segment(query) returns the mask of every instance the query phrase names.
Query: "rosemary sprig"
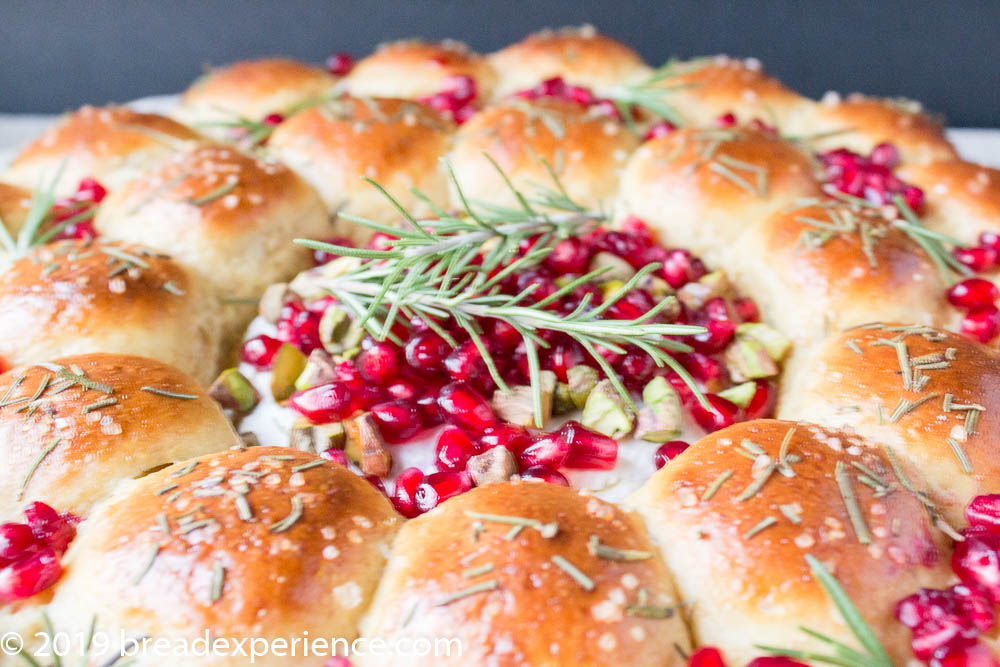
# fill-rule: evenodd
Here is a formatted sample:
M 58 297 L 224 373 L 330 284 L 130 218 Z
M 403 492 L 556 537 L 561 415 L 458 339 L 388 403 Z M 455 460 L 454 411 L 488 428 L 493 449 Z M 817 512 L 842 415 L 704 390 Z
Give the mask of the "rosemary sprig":
M 451 171 L 451 176 L 464 210 L 456 215 L 435 207 L 424 195 L 415 191 L 440 217 L 434 220 L 417 220 L 376 182 L 369 180 L 399 211 L 410 227 L 398 228 L 352 216 L 342 216 L 377 231 L 385 231 L 399 237 L 382 249 L 360 249 L 301 239 L 295 242 L 310 248 L 364 260 L 341 275 L 317 279 L 317 285 L 335 297 L 376 340 L 398 340 L 391 331 L 394 324 L 410 328 L 413 318 L 421 319 L 454 347 L 458 343 L 438 322 L 451 318 L 466 331 L 478 347 L 498 388 L 509 390 L 482 338 L 481 319 L 498 319 L 513 326 L 524 340 L 537 421 L 542 416 L 539 350 L 550 346 L 538 333 L 539 329 L 559 332 L 576 341 L 590 355 L 629 405 L 635 405 L 612 367 L 598 351 L 600 347 L 620 354 L 633 345 L 648 354 L 659 367 L 668 366 L 683 378 L 706 409 L 712 409 L 693 380 L 670 353 L 691 351 L 687 345 L 666 337 L 700 334 L 704 328 L 688 325 L 654 323 L 652 319 L 672 302 L 667 298 L 636 320 L 608 319 L 602 315 L 660 265 L 654 263 L 644 267 L 601 304 L 593 308 L 588 294 L 574 311 L 564 314 L 545 310 L 545 306 L 572 292 L 576 287 L 605 273 L 603 268 L 583 275 L 534 304 L 526 300 L 537 286 L 533 285 L 515 295 L 500 293 L 500 284 L 507 276 L 542 261 L 557 240 L 578 234 L 605 218 L 599 213 L 587 211 L 571 200 L 550 168 L 554 189 L 542 188 L 531 198 L 515 188 L 501 168 L 493 163 L 520 205 L 517 209 L 469 203 Z M 520 257 L 516 255 L 522 240 L 537 237 L 532 249 Z
M 664 81 L 695 70 L 707 64 L 708 59 L 696 59 L 692 61 L 681 61 L 672 59 L 658 68 L 648 77 L 634 84 L 618 86 L 609 91 L 608 96 L 615 104 L 627 124 L 634 125 L 633 112 L 637 106 L 678 126 L 685 124 L 676 107 L 669 103 L 668 98 L 673 91 L 698 86 L 694 83 L 664 84 Z
M 802 632 L 831 646 L 833 650 L 832 655 L 760 645 L 754 646 L 773 655 L 781 655 L 795 659 L 851 667 L 894 667 L 891 659 L 850 598 L 833 575 L 813 555 L 805 555 L 813 576 L 822 587 L 837 609 L 854 636 L 863 648 L 863 652 L 854 649 L 830 637 L 804 627 L 799 627 Z
M 46 185 L 41 185 L 33 191 L 30 206 L 22 227 L 15 238 L 0 218 L 0 248 L 16 257 L 22 256 L 32 249 L 45 244 L 51 240 L 67 227 L 92 218 L 95 213 L 95 208 L 91 207 L 53 225 L 46 227 L 51 218 L 51 214 L 56 202 L 55 188 L 60 180 L 66 164 L 65 159 L 60 165 L 51 181 Z
M 893 222 L 895 226 L 900 229 L 921 246 L 938 270 L 944 283 L 948 286 L 952 285 L 960 276 L 967 276 L 971 274 L 970 269 L 956 260 L 953 255 L 944 248 L 942 241 L 950 243 L 958 247 L 963 247 L 962 243 L 957 240 L 932 231 L 925 228 L 915 213 L 906 203 L 900 194 L 895 194 L 892 201 L 904 219 Z

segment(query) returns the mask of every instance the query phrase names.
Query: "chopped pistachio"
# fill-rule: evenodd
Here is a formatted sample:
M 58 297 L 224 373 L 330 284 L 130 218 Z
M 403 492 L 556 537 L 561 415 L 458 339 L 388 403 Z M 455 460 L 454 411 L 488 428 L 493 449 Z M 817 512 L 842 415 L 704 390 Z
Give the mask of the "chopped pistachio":
M 568 383 L 557 383 L 553 399 L 553 415 L 562 415 L 574 411 L 576 407 L 572 400 Z
M 676 291 L 664 280 L 652 274 L 648 274 L 638 283 L 637 287 L 645 290 L 657 300 L 676 294 Z
M 598 280 L 605 281 L 620 281 L 623 283 L 633 277 L 637 271 L 624 259 L 609 252 L 602 251 L 595 254 L 592 258 L 588 270 L 593 271 L 607 268 L 606 272 L 600 275 Z
M 500 390 L 495 391 L 492 400 L 492 406 L 495 413 L 505 421 L 522 426 L 536 426 L 532 387 L 525 385 L 510 386 L 510 391 L 505 392 Z M 557 382 L 556 375 L 551 371 L 540 371 L 539 378 L 542 402 L 541 408 L 542 412 L 540 423 L 544 426 L 552 416 L 553 401 Z
M 748 381 L 737 385 L 734 385 L 718 393 L 719 396 L 728 400 L 740 407 L 745 408 L 753 397 L 757 388 L 756 383 L 752 381 Z
M 345 445 L 346 435 L 343 423 L 335 422 L 324 424 L 314 424 L 304 417 L 299 417 L 293 424 L 291 428 L 289 446 L 293 448 L 308 452 L 320 453 L 329 449 L 343 449 Z
M 663 376 L 656 376 L 645 385 L 642 392 L 642 399 L 644 403 L 651 404 L 666 400 L 675 400 L 680 401 L 679 396 L 671 384 Z
M 274 283 L 267 287 L 260 299 L 258 307 L 260 316 L 270 323 L 276 323 L 279 318 L 282 307 L 290 300 L 294 297 L 294 293 L 289 289 L 288 283 Z
M 346 434 L 345 453 L 350 460 L 360 467 L 364 474 L 382 477 L 388 475 L 391 464 L 391 455 L 379 431 L 373 416 L 369 413 L 364 413 L 356 417 L 343 422 Z
M 506 447 L 498 446 L 489 449 L 483 453 L 470 458 L 467 464 L 466 469 L 477 486 L 482 486 L 487 484 L 504 482 L 517 472 L 517 466 L 514 457 Z
M 331 354 L 338 354 L 358 345 L 364 336 L 363 328 L 357 325 L 346 310 L 338 306 L 330 306 L 324 312 L 319 324 L 319 332 L 320 340 L 325 350 Z
M 598 382 L 600 376 L 597 370 L 589 366 L 580 364 L 568 369 L 567 375 L 569 394 L 573 404 L 578 409 L 583 409 L 589 395 Z
M 657 376 L 644 387 L 642 394 L 645 405 L 639 410 L 636 425 L 636 437 L 650 442 L 666 442 L 680 435 L 683 424 L 683 413 L 680 398 L 676 391 L 665 378 Z
M 738 325 L 736 332 L 737 337 L 747 337 L 755 339 L 762 344 L 770 357 L 775 361 L 781 361 L 787 354 L 792 344 L 790 339 L 778 330 L 766 324 L 755 322 L 749 322 Z
M 240 440 L 239 449 L 243 449 L 260 446 L 260 441 L 256 434 L 252 432 L 245 432 L 237 434 Z
M 260 396 L 258 392 L 246 377 L 241 374 L 237 368 L 229 368 L 224 370 L 213 383 L 209 390 L 209 395 L 225 409 L 234 411 L 239 414 L 246 414 L 253 410 L 259 402 Z
M 678 299 L 688 308 L 692 310 L 699 310 L 711 299 L 722 296 L 729 292 L 731 288 L 728 278 L 723 271 L 715 271 L 707 274 L 697 281 L 688 283 L 679 289 L 677 293 Z
M 754 379 L 774 376 L 778 373 L 778 369 L 774 361 L 761 342 L 754 338 L 748 337 L 739 337 L 726 348 L 724 355 L 727 369 L 733 382 L 739 383 Z
M 336 371 L 336 363 L 329 353 L 322 349 L 315 349 L 310 353 L 305 367 L 297 379 L 295 385 L 296 390 L 300 390 L 315 386 L 332 382 L 338 378 Z
M 609 437 L 618 438 L 625 436 L 632 431 L 636 416 L 634 411 L 624 400 L 609 379 L 599 381 L 590 393 L 584 406 L 581 421 L 584 426 Z
M 307 357 L 293 345 L 285 342 L 279 349 L 274 358 L 272 369 L 271 392 L 276 401 L 283 401 L 290 397 L 295 390 L 295 382 L 307 364 Z

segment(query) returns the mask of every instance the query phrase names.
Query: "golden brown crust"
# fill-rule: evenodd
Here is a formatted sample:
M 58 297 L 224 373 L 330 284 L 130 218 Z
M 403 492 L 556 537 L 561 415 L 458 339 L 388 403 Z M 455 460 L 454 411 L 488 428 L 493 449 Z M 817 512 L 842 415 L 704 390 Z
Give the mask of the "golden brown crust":
M 524 482 L 483 486 L 448 501 L 431 512 L 408 523 L 401 529 L 375 601 L 361 628 L 367 637 L 457 637 L 465 643 L 462 656 L 445 663 L 439 655 L 412 664 L 493 664 L 666 665 L 683 664 L 674 644 L 685 650 L 689 642 L 676 609 L 669 618 L 645 618 L 628 609 L 646 589 L 647 605 L 665 609 L 677 606 L 672 585 L 639 520 L 613 505 L 558 485 Z M 590 553 L 588 543 L 595 534 L 602 545 L 645 552 L 653 557 L 632 561 L 610 560 Z M 557 530 L 554 536 L 544 538 L 544 529 L 526 527 L 508 540 L 512 525 L 483 518 L 468 512 L 536 520 Z M 589 592 L 554 561 L 563 558 L 584 573 L 595 587 Z M 496 588 L 468 594 L 468 587 L 495 583 Z M 374 656 L 363 664 L 381 664 Z
M 451 89 L 454 84 L 453 77 L 468 76 L 476 81 L 478 100 L 483 101 L 491 97 L 497 76 L 490 64 L 483 56 L 470 50 L 466 45 L 456 41 L 428 42 L 420 40 L 402 40 L 381 45 L 374 53 L 359 61 L 344 80 L 346 90 L 358 97 L 392 97 L 410 99 L 417 99 Z
M 854 94 L 842 99 L 836 95 L 830 95 L 818 104 L 812 106 L 796 120 L 796 127 L 788 129 L 790 134 L 816 138 L 811 143 L 818 151 L 842 147 L 867 155 L 875 145 L 884 142 L 893 143 L 898 149 L 904 163 L 921 163 L 930 161 L 957 159 L 959 155 L 945 136 L 943 124 L 922 111 L 917 103 L 866 97 Z M 833 133 L 828 136 L 818 137 L 824 133 Z
M 101 107 L 85 106 L 63 118 L 61 122 L 26 147 L 0 177 L 5 181 L 27 188 L 47 187 L 63 167 L 55 189 L 57 194 L 72 194 L 81 179 L 89 176 L 95 178 L 110 191 L 120 187 L 143 169 L 198 138 L 198 134 L 180 123 L 159 115 L 140 113 L 119 106 Z
M 740 129 L 724 130 L 682 129 L 661 138 L 647 141 L 633 154 L 623 175 L 618 207 L 623 214 L 635 214 L 659 230 L 663 242 L 687 248 L 714 266 L 724 266 L 723 255 L 741 235 L 754 229 L 765 217 L 800 198 L 817 196 L 821 193 L 813 176 L 808 156 L 797 147 L 769 134 Z
M 994 350 L 959 335 L 921 327 L 874 324 L 831 335 L 804 363 L 802 372 L 785 378 L 780 411 L 782 417 L 804 419 L 851 431 L 893 448 L 901 459 L 908 460 L 930 487 L 932 497 L 950 522 L 961 527 L 964 508 L 974 496 L 1000 489 L 1000 458 L 995 445 L 1000 439 L 1000 357 Z M 897 344 L 902 344 L 910 376 L 905 376 Z
M 610 37 L 597 33 L 591 25 L 583 27 L 541 31 L 490 55 L 489 59 L 499 76 L 496 94 L 498 98 L 529 88 L 546 79 L 560 76 L 569 83 L 590 88 L 600 95 L 617 86 L 637 80 L 650 71 L 636 51 Z
M 758 644 L 825 651 L 827 647 L 796 631 L 798 626 L 810 627 L 851 645 L 857 643 L 812 575 L 805 555 L 816 557 L 839 580 L 898 665 L 910 658 L 908 630 L 892 618 L 894 602 L 923 585 L 944 583 L 950 574 L 920 500 L 899 487 L 890 462 L 878 450 L 847 434 L 802 423 L 762 420 L 741 423 L 703 438 L 655 474 L 630 500 L 646 519 L 676 579 L 681 597 L 692 606 L 692 628 L 699 644 L 717 646 L 733 664 L 744 664 L 761 652 L 752 646 Z M 893 485 L 892 492 L 877 498 L 876 491 L 857 479 L 862 476 L 878 487 Z M 850 503 L 859 510 L 854 520 L 847 508 Z
M 38 499 L 60 510 L 86 516 L 93 505 L 110 494 L 118 482 L 196 455 L 222 450 L 239 442 L 224 414 L 192 377 L 164 363 L 147 358 L 118 354 L 87 354 L 56 359 L 45 366 L 20 366 L 0 375 L 0 395 L 6 396 L 0 415 L 0 521 L 18 518 L 24 505 Z M 196 397 L 178 398 L 162 395 L 156 390 Z
M 953 236 L 968 244 L 977 244 L 979 233 L 986 231 L 1000 233 L 1000 170 L 961 160 L 947 160 L 918 164 L 907 164 L 897 172 L 900 178 L 923 189 L 927 207 L 921 218 L 929 227 Z
M 269 58 L 259 60 L 238 62 L 227 66 L 211 70 L 196 81 L 183 95 L 173 114 L 177 119 L 193 127 L 199 128 L 213 136 L 224 138 L 228 129 L 217 124 L 236 121 L 242 118 L 258 121 L 271 113 L 287 113 L 298 105 L 330 93 L 337 80 L 324 69 L 293 60 L 281 58 Z
M 218 340 L 215 317 L 216 302 L 187 271 L 168 256 L 138 245 L 116 242 L 66 240 L 43 246 L 14 262 L 6 273 L 0 273 L 0 308 L 5 322 L 0 331 L 0 357 L 9 365 L 42 362 L 59 356 L 109 350 L 154 358 L 169 363 L 207 383 L 214 377 Z
M 30 208 L 32 192 L 25 188 L 6 183 L 0 183 L 0 225 L 4 226 L 12 237 L 16 238 Z
M 439 162 L 450 146 L 450 134 L 454 126 L 428 107 L 416 102 L 399 99 L 364 99 L 342 97 L 327 104 L 300 112 L 278 127 L 270 139 L 269 148 L 274 155 L 296 170 L 315 187 L 323 198 L 330 213 L 342 212 L 386 223 L 399 222 L 399 210 L 362 177 L 375 179 L 415 215 L 426 216 L 432 211 L 409 190 L 414 186 L 440 205 L 446 206 L 447 180 Z M 366 241 L 370 231 L 352 223 L 343 223 L 340 232 L 358 241 Z
M 532 101 L 513 99 L 504 101 L 481 111 L 460 128 L 450 157 L 459 183 L 468 199 L 486 201 L 509 206 L 518 206 L 509 188 L 484 153 L 494 160 L 518 188 L 531 195 L 539 184 L 553 188 L 552 180 L 543 160 L 553 168 L 570 197 L 583 207 L 608 210 L 617 192 L 620 173 L 637 142 L 637 138 L 616 120 L 573 102 L 549 97 Z M 452 206 L 461 206 L 460 200 L 452 187 Z
M 802 112 L 814 103 L 765 73 L 757 59 L 736 59 L 725 56 L 717 56 L 676 64 L 677 74 L 663 79 L 658 85 L 668 89 L 663 100 L 675 107 L 686 122 L 698 126 L 711 127 L 717 118 L 726 113 L 734 113 L 739 123 L 746 124 L 756 119 L 782 130 L 791 116 Z
M 344 468 L 306 453 L 275 446 L 215 453 L 154 473 L 120 490 L 87 521 L 67 556 L 67 570 L 50 609 L 55 627 L 85 628 L 90 608 L 99 609 L 98 629 L 117 637 L 123 629 L 127 636 L 202 637 L 207 629 L 213 637 L 318 637 L 351 639 L 357 635 L 356 623 L 372 594 L 384 563 L 387 548 L 401 521 L 386 498 L 365 481 Z M 297 657 L 296 664 L 321 666 L 329 656 Z M 268 656 L 257 661 L 267 665 L 287 664 L 287 658 Z M 234 659 L 223 664 L 246 664 Z

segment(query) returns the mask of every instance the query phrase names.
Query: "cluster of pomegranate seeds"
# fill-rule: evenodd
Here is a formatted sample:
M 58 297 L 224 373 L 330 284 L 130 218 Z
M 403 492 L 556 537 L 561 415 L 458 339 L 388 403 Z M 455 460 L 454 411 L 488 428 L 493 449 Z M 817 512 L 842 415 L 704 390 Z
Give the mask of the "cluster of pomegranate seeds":
M 442 91 L 419 99 L 419 101 L 433 108 L 446 117 L 451 119 L 457 124 L 464 124 L 477 110 L 475 104 L 478 94 L 476 81 L 472 77 L 465 75 L 457 75 L 450 78 L 448 88 Z
M 895 611 L 896 618 L 912 631 L 911 646 L 916 657 L 933 665 L 942 665 L 995 667 L 998 663 L 978 638 L 996 627 L 995 607 L 1000 601 L 1000 493 L 975 497 L 964 512 L 970 526 L 962 531 L 963 541 L 957 543 L 950 564 L 960 583 L 943 590 L 922 589 L 898 602 Z
M 329 72 L 336 76 L 345 76 L 352 70 L 355 64 L 354 58 L 350 53 L 344 52 L 335 52 L 328 57 L 326 61 L 326 66 Z
M 598 113 L 620 121 L 623 120 L 621 113 L 613 100 L 606 98 L 599 98 L 588 88 L 569 84 L 561 77 L 556 76 L 545 80 L 532 88 L 518 91 L 514 95 L 523 99 L 532 100 L 549 97 L 574 102 L 588 108 L 593 108 Z
M 0 603 L 11 603 L 31 597 L 53 585 L 62 575 L 60 559 L 76 535 L 77 518 L 69 514 L 61 514 L 42 502 L 34 502 L 25 509 L 26 523 L 0 523 Z
M 1000 291 L 991 281 L 973 276 L 952 286 L 947 292 L 947 299 L 952 305 L 965 311 L 961 324 L 962 333 L 982 343 L 988 343 L 1000 333 L 1000 311 L 995 304 L 1000 297 Z
M 50 225 L 55 226 L 68 220 L 76 219 L 59 231 L 53 240 L 77 239 L 82 240 L 96 237 L 97 233 L 93 225 L 92 215 L 87 216 L 105 197 L 107 193 L 106 189 L 95 179 L 88 177 L 80 180 L 76 192 L 71 196 L 60 199 L 54 203 L 50 216 Z
M 516 475 L 567 486 L 563 471 L 576 469 L 611 470 L 618 461 L 618 441 L 570 420 L 553 432 L 537 432 L 501 420 L 490 401 L 497 387 L 480 350 L 464 329 L 448 319 L 430 326 L 419 319 L 393 330 L 399 342 L 362 337 L 352 357 L 330 360 L 319 383 L 292 393 L 285 404 L 314 424 L 341 421 L 367 410 L 384 441 L 391 445 L 407 441 L 427 429 L 445 427 L 436 438 L 434 470 L 409 469 L 400 473 L 390 497 L 401 515 L 415 516 L 474 485 L 467 469 L 471 459 L 501 446 L 509 453 Z M 674 357 L 704 387 L 711 410 L 703 407 L 678 373 L 658 366 L 639 348 L 628 348 L 622 353 L 599 349 L 630 390 L 639 393 L 652 378 L 662 376 L 679 394 L 682 405 L 706 431 L 721 429 L 740 420 L 771 416 L 777 394 L 772 383 L 763 379 L 750 386 L 752 397 L 742 408 L 717 393 L 732 385 L 721 355 L 734 339 L 738 325 L 759 320 L 758 308 L 751 299 L 715 296 L 697 307 L 680 303 L 674 311 L 662 311 L 654 321 L 703 325 L 709 333 L 692 339 L 684 337 L 694 350 Z M 607 311 L 609 317 L 628 320 L 644 316 L 664 294 L 705 277 L 709 270 L 687 250 L 659 247 L 650 229 L 640 219 L 629 217 L 616 232 L 599 228 L 583 235 L 560 240 L 542 263 L 511 274 L 500 282 L 501 291 L 516 295 L 532 284 L 537 286 L 529 298 L 539 300 L 556 291 L 558 282 L 588 272 L 597 253 L 609 253 L 636 269 L 658 261 L 662 266 L 654 273 L 660 287 L 650 283 L 632 290 Z M 293 296 L 280 307 L 274 336 L 260 335 L 243 343 L 241 359 L 259 370 L 269 370 L 283 344 L 290 344 L 306 355 L 324 348 L 321 336 L 323 313 L 336 304 L 331 296 L 307 302 Z M 484 342 L 500 373 L 511 386 L 530 383 L 528 356 L 521 336 L 507 321 L 488 319 L 481 322 Z M 559 332 L 539 331 L 550 347 L 540 352 L 540 368 L 553 372 L 559 382 L 566 383 L 572 368 L 579 366 L 599 367 L 578 342 Z M 587 297 L 595 307 L 604 301 L 606 284 L 587 283 L 545 307 L 556 312 L 572 312 Z M 688 446 L 677 440 L 661 446 L 654 457 L 658 468 Z M 382 248 L 389 236 L 380 232 L 368 245 Z M 334 450 L 323 455 L 332 460 L 347 460 L 342 451 Z M 532 251 L 536 238 L 524 241 L 520 253 Z M 325 254 L 315 260 L 324 263 L 336 258 Z M 440 334 L 443 330 L 456 341 L 454 346 Z
M 875 205 L 893 204 L 893 197 L 898 194 L 912 211 L 919 214 L 924 208 L 924 192 L 919 188 L 903 181 L 892 173 L 899 162 L 899 153 L 895 146 L 889 142 L 876 145 L 867 157 L 841 147 L 818 155 L 824 169 L 827 180 L 837 190 L 843 193 L 864 199 Z
M 713 647 L 702 647 L 695 651 L 688 659 L 688 667 L 726 667 L 726 664 L 719 650 Z M 747 667 L 808 667 L 802 663 L 785 656 L 770 656 L 756 658 L 748 663 Z

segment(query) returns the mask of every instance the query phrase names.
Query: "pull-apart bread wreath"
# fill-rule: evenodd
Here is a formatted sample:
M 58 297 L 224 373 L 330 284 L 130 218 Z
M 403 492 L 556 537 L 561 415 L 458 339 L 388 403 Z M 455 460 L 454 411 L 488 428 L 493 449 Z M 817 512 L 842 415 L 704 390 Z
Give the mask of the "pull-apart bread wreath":
M 26 638 L 6 664 L 243 665 L 251 660 L 237 651 L 151 653 L 204 637 L 257 645 L 255 664 L 333 667 L 376 664 L 793 666 L 998 665 L 996 607 L 1000 602 L 1000 479 L 995 411 L 1000 410 L 1000 288 L 1000 171 L 961 160 L 936 119 L 910 101 L 832 94 L 813 101 L 782 84 L 754 60 L 714 56 L 650 67 L 629 47 L 588 27 L 543 31 L 489 55 L 456 42 L 408 40 L 384 44 L 362 60 L 335 52 L 323 67 L 274 57 L 210 69 L 162 116 L 114 106 L 73 111 L 20 153 L 0 177 L 0 629 Z

